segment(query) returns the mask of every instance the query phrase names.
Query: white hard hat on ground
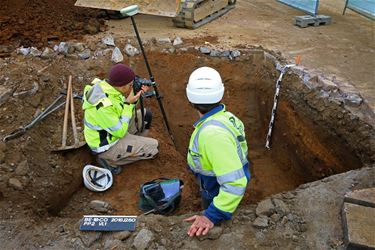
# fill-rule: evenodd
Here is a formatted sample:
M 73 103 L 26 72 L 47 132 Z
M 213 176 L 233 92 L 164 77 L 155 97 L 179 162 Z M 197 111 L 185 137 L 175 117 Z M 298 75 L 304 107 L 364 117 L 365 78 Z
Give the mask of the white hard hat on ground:
M 208 67 L 201 67 L 192 72 L 189 78 L 189 81 L 186 90 L 187 96 L 189 101 L 194 104 L 212 104 L 220 102 L 223 97 L 224 93 L 224 86 L 220 75 L 215 69 Z
M 112 173 L 108 169 L 102 168 L 97 167 L 92 165 L 86 165 L 83 170 L 82 175 L 83 173 L 83 179 L 85 187 L 92 191 L 100 192 L 105 191 L 111 187 L 113 183 L 113 177 Z

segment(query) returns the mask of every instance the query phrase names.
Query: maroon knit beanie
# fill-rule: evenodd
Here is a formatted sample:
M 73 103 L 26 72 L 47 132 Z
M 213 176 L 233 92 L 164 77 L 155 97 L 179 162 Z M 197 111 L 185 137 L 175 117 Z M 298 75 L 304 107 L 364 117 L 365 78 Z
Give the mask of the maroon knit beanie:
M 130 83 L 130 82 L 134 80 L 135 76 L 135 74 L 131 68 L 126 65 L 122 64 L 118 64 L 114 66 L 113 66 L 110 71 L 108 80 L 111 85 L 116 87 L 120 87 Z

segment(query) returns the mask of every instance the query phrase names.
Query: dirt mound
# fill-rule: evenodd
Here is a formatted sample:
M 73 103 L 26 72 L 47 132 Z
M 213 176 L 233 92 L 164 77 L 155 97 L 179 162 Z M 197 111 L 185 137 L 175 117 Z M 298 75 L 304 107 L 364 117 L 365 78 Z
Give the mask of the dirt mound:
M 95 34 L 104 28 L 104 19 L 98 19 L 100 16 L 100 11 L 96 10 L 74 7 L 75 0 L 58 0 L 54 1 L 48 0 L 4 0 L 0 9 L 0 44 L 13 44 L 17 46 L 34 46 L 41 47 L 50 41 L 55 40 L 79 39 L 85 34 Z

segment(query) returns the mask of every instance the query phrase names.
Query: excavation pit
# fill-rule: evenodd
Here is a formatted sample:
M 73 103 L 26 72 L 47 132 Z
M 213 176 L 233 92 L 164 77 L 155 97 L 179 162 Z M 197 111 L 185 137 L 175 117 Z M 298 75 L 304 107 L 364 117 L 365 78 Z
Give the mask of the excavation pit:
M 210 66 L 219 71 L 222 76 L 225 87 L 225 92 L 223 102 L 228 110 L 240 118 L 244 123 L 249 150 L 252 178 L 241 206 L 257 202 L 270 195 L 294 189 L 300 185 L 331 175 L 359 168 L 374 161 L 374 149 L 371 145 L 374 132 L 370 121 L 362 115 L 355 114 L 353 110 L 360 109 L 361 114 L 368 114 L 363 103 L 356 108 L 345 100 L 329 94 L 336 93 L 327 88 L 319 77 L 309 76 L 300 68 L 292 68 L 283 80 L 276 121 L 273 133 L 271 150 L 265 149 L 265 141 L 275 93 L 275 82 L 280 73 L 275 67 L 283 62 L 261 49 L 245 49 L 241 51 L 241 56 L 233 60 L 227 58 L 206 56 L 189 47 L 188 51 L 178 51 L 172 54 L 156 50 L 148 51 L 149 61 L 160 91 L 164 97 L 162 100 L 176 143 L 175 149 L 164 125 L 161 113 L 155 98 L 145 100 L 146 107 L 150 107 L 154 115 L 153 127 L 149 136 L 158 139 L 160 143 L 160 155 L 154 160 L 137 162 L 123 167 L 123 172 L 115 178 L 111 189 L 103 193 L 93 193 L 83 187 L 81 170 L 85 164 L 96 163 L 87 147 L 63 154 L 50 153 L 50 149 L 59 143 L 61 132 L 62 111 L 54 115 L 33 129 L 33 132 L 6 144 L 6 156 L 4 165 L 18 164 L 26 159 L 31 173 L 30 180 L 21 182 L 25 188 L 13 197 L 6 197 L 10 202 L 22 204 L 27 210 L 41 214 L 48 213 L 55 216 L 79 218 L 84 214 L 96 213 L 89 206 L 91 200 L 103 200 L 111 204 L 111 214 L 128 215 L 136 215 L 141 213 L 137 206 L 140 184 L 159 177 L 180 178 L 185 182 L 182 201 L 176 215 L 201 210 L 198 187 L 192 174 L 187 170 L 186 159 L 187 145 L 193 129 L 192 125 L 198 118 L 196 111 L 190 106 L 185 94 L 186 83 L 191 72 L 201 66 Z M 17 112 L 23 110 L 30 113 L 35 112 L 35 107 L 44 106 L 53 99 L 45 94 L 59 93 L 59 80 L 67 77 L 56 65 L 52 65 L 48 75 L 52 78 L 41 87 L 41 92 L 35 96 L 21 99 L 13 98 L 3 106 L 7 109 L 2 115 L 1 123 L 6 132 L 10 132 L 12 125 L 24 123 L 30 118 Z M 96 76 L 104 77 L 111 64 L 102 58 L 88 63 L 63 59 L 62 63 L 68 65 L 67 69 L 76 76 L 87 70 L 84 74 L 84 81 L 74 84 L 74 91 L 82 92 L 84 85 Z M 135 70 L 138 75 L 148 77 L 142 56 L 131 57 L 128 62 Z M 18 148 L 22 154 L 16 156 L 9 153 Z M 39 98 L 39 104 L 24 106 L 31 103 L 35 98 Z M 16 111 L 8 112 L 12 104 L 16 107 Z M 34 61 L 37 69 L 42 62 Z M 80 111 L 78 102 L 75 109 Z M 82 119 L 82 110 L 78 114 Z

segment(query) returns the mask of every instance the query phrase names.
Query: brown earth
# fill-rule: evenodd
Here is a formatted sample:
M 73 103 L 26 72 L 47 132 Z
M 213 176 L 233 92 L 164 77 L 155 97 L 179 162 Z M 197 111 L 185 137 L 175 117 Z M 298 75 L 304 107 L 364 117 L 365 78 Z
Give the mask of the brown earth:
M 99 10 L 91 10 L 74 7 L 75 0 L 56 1 L 46 0 L 2 0 L 0 11 L 0 45 L 22 46 L 26 47 L 30 46 L 39 47 L 46 46 L 49 41 L 61 41 L 75 39 L 82 39 L 83 35 L 88 34 L 93 34 L 104 30 L 104 19 L 98 17 L 103 16 Z

